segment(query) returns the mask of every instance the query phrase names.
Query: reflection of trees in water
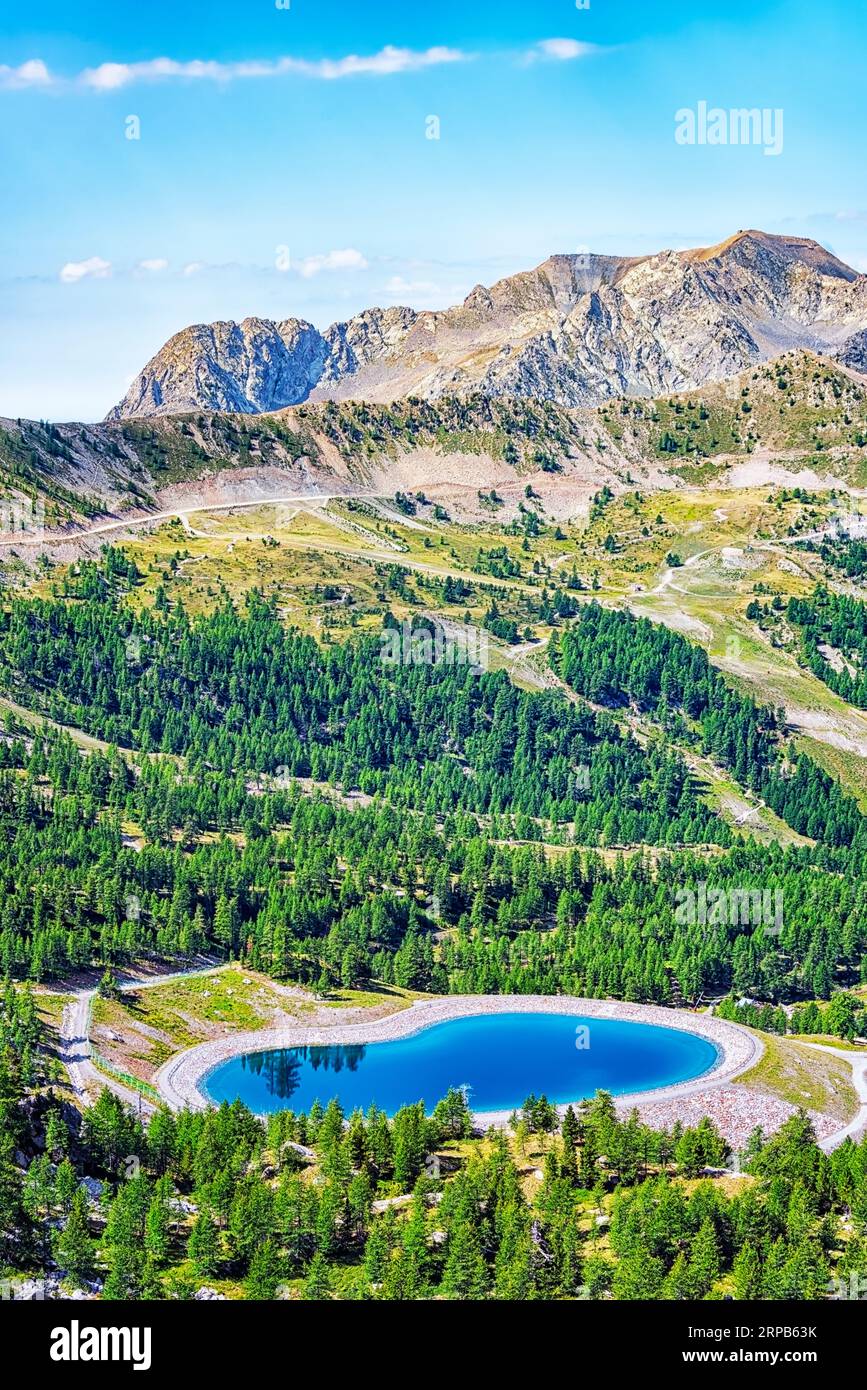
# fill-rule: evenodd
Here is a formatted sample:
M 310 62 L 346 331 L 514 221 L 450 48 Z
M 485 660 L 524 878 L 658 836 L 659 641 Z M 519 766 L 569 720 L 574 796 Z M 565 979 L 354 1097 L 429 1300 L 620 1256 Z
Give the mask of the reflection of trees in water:
M 242 1069 L 264 1078 L 269 1092 L 282 1100 L 290 1099 L 300 1085 L 302 1068 L 306 1062 L 315 1071 L 356 1071 L 366 1052 L 364 1045 L 330 1045 L 266 1051 L 241 1055 Z

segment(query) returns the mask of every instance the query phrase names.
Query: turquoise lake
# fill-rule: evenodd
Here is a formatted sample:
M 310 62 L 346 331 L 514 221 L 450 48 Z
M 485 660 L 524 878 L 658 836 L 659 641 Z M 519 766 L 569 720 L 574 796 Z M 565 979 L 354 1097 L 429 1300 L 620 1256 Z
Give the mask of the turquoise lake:
M 502 1013 L 466 1017 L 439 1023 L 405 1038 L 361 1045 L 312 1046 L 244 1053 L 216 1067 L 202 1080 L 203 1093 L 213 1102 L 241 1100 L 258 1114 L 285 1108 L 306 1112 L 317 1098 L 324 1105 L 337 1097 L 346 1113 L 375 1104 L 388 1114 L 422 1099 L 429 1111 L 450 1087 L 467 1086 L 470 1106 L 476 1111 L 512 1110 L 530 1094 L 544 1094 L 555 1104 L 589 1098 L 600 1088 L 616 1094 L 651 1089 L 699 1077 L 713 1067 L 718 1055 L 713 1043 L 693 1034 L 655 1025 L 545 1013 Z M 584 1040 L 583 1028 L 590 1046 L 576 1046 Z

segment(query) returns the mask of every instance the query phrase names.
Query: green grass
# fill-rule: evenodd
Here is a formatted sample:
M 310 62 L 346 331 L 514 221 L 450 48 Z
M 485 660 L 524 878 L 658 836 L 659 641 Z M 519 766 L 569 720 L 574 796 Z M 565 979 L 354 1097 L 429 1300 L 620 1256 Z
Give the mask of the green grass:
M 364 990 L 336 989 L 326 998 L 317 998 L 299 988 L 284 987 L 260 973 L 229 965 L 208 973 L 128 992 L 115 999 L 95 998 L 92 1021 L 93 1044 L 105 1066 L 123 1081 L 133 1068 L 145 1074 L 137 1082 L 146 1086 L 148 1078 L 176 1052 L 227 1032 L 256 1031 L 277 1023 L 305 1023 L 321 1011 L 354 1008 L 401 1010 L 423 995 L 390 986 L 370 986 Z
M 143 989 L 134 994 L 122 996 L 117 1006 L 132 1018 L 164 1032 L 184 1046 L 196 1040 L 197 1034 L 188 1019 L 230 1027 L 233 1031 L 258 1028 L 269 1015 L 268 1003 L 275 1005 L 278 997 L 264 977 L 234 969 L 227 969 Z
M 96 1069 L 106 1075 L 115 1079 L 156 1103 L 160 1103 L 161 1098 L 157 1090 L 147 1082 L 124 1070 L 113 1065 L 100 1053 L 92 1047 L 91 1052 L 91 1060 Z
M 766 1050 L 757 1064 L 735 1080 L 734 1084 L 765 1094 L 774 1096 L 793 1105 L 829 1115 L 844 1124 L 856 1114 L 860 1103 L 851 1079 L 851 1069 L 843 1058 L 836 1058 L 787 1038 L 761 1033 Z

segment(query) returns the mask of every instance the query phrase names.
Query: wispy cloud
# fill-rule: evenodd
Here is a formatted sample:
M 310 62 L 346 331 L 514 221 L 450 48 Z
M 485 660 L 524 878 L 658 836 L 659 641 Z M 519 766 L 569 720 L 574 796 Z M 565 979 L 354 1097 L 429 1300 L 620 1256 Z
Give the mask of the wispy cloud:
M 363 270 L 368 268 L 368 262 L 361 252 L 353 248 L 346 248 L 341 250 L 334 250 L 324 254 L 312 255 L 300 261 L 296 267 L 300 275 L 305 278 L 310 278 L 324 271 Z
M 168 268 L 168 261 L 163 258 L 147 258 L 139 261 L 136 266 L 136 271 L 147 274 L 158 273 Z
M 438 285 L 434 282 L 421 280 L 409 280 L 400 275 L 395 275 L 389 279 L 385 287 L 385 293 L 391 297 L 412 296 L 422 296 L 427 297 L 440 295 L 441 291 Z
M 97 256 L 93 256 L 85 260 L 77 262 L 68 262 L 60 269 L 59 276 L 61 282 L 68 284 L 76 283 L 84 279 L 101 279 L 108 278 L 112 272 L 111 262 Z
M 41 59 L 31 59 L 16 67 L 0 64 L 0 89 L 16 89 L 48 86 L 52 84 L 53 78 L 46 65 Z
M 544 60 L 565 61 L 572 61 L 591 56 L 599 51 L 597 45 L 579 41 L 569 38 L 550 38 L 539 41 L 528 50 L 525 55 L 528 61 Z
M 383 76 L 414 72 L 434 67 L 471 61 L 479 55 L 469 51 L 441 44 L 418 50 L 394 45 L 387 45 L 370 55 L 351 54 L 335 58 L 309 59 L 289 56 L 231 61 L 203 59 L 179 60 L 164 56 L 137 62 L 106 62 L 69 76 L 52 73 L 42 59 L 32 59 L 16 67 L 0 65 L 0 89 L 44 87 L 76 87 L 99 92 L 117 91 L 134 84 L 174 81 L 228 83 L 233 81 L 291 76 L 324 81 L 332 81 L 359 76 Z M 516 55 L 525 62 L 548 61 L 571 61 L 587 57 L 600 51 L 598 46 L 573 39 L 556 37 L 541 40 Z M 508 50 L 499 57 L 509 56 Z
M 173 79 L 229 82 L 234 80 L 276 77 L 292 75 L 323 80 L 333 80 L 360 75 L 387 75 L 413 71 L 444 64 L 465 61 L 470 55 L 460 50 L 443 46 L 431 47 L 425 50 L 413 50 L 389 45 L 372 55 L 349 55 L 335 59 L 307 60 L 287 56 L 271 60 L 249 60 L 230 62 L 206 60 L 179 61 L 166 57 L 134 63 L 109 62 L 84 71 L 77 79 L 86 87 L 96 90 L 111 91 L 139 82 L 163 81 Z

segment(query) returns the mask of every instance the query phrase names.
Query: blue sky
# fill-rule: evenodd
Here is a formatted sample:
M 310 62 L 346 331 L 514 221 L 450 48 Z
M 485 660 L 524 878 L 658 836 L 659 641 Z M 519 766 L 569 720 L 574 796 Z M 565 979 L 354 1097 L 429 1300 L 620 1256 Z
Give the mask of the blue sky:
M 442 307 L 459 300 L 474 286 L 534 265 L 551 253 L 583 249 L 633 253 L 714 242 L 746 226 L 815 237 L 867 271 L 867 191 L 864 187 L 866 13 L 850 0 L 666 0 L 592 0 L 586 9 L 569 0 L 446 0 L 423 6 L 366 0 L 293 0 L 285 10 L 271 0 L 151 0 L 147 6 L 45 0 L 0 18 L 0 157 L 4 193 L 0 235 L 0 415 L 99 419 L 169 335 L 191 322 L 251 315 L 307 318 L 322 327 L 373 303 Z M 783 152 L 769 158 L 759 146 L 678 145 L 674 113 L 703 101 L 720 108 L 757 107 L 784 111 Z M 431 115 L 439 119 L 439 140 L 426 139 Z M 127 139 L 131 116 L 140 122 L 140 139 Z

